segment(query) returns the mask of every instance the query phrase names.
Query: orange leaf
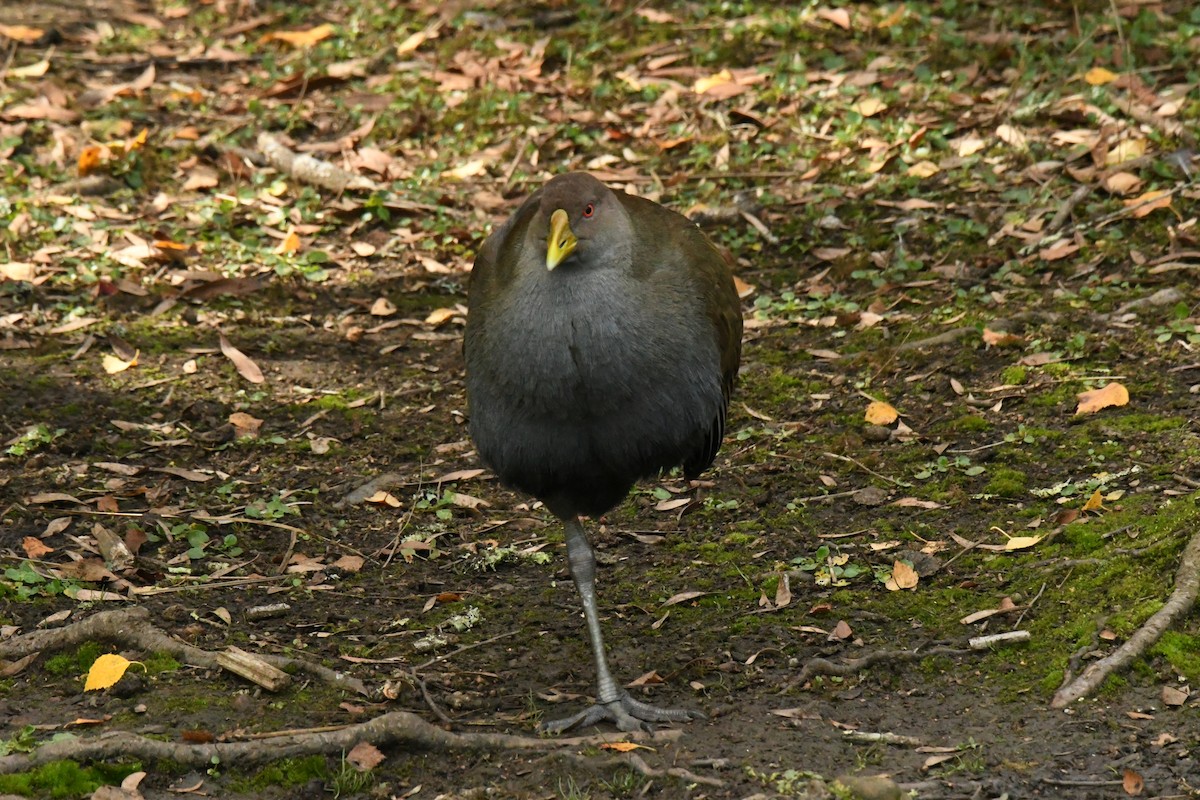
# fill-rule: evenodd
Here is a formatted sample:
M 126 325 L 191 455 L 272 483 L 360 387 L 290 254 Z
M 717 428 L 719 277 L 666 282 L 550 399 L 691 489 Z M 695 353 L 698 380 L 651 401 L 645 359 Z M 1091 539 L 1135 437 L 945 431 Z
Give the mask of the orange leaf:
M 894 422 L 899 416 L 897 410 L 888 403 L 880 401 L 872 401 L 867 408 L 864 417 L 865 421 L 874 425 L 888 425 Z
M 103 160 L 105 148 L 94 145 L 83 148 L 80 153 L 77 160 L 77 171 L 80 176 L 85 176 L 94 172 Z
M 15 41 L 26 44 L 31 44 L 40 40 L 46 35 L 43 29 L 21 25 L 0 25 L 0 34 Z
M 1084 75 L 1084 79 L 1089 85 L 1098 86 L 1113 82 L 1118 78 L 1117 74 L 1103 67 L 1093 67 Z
M 283 239 L 274 251 L 277 254 L 292 254 L 297 252 L 301 246 L 301 240 L 294 230 L 289 230 Z
M 1117 382 L 1111 382 L 1102 388 L 1078 393 L 1079 404 L 1075 414 L 1092 413 L 1111 406 L 1123 406 L 1128 404 L 1130 398 L 1128 390 L 1121 384 Z
M 1172 196 L 1165 191 L 1153 190 L 1143 194 L 1138 197 L 1123 201 L 1125 206 L 1133 209 L 1131 215 L 1135 218 L 1143 218 L 1158 209 L 1171 207 Z
M 298 48 L 309 47 L 333 35 L 335 29 L 329 24 L 325 24 L 303 31 L 278 31 L 266 34 L 259 41 L 263 43 L 274 41 L 279 41 Z
M 613 742 L 609 743 L 604 743 L 599 746 L 603 749 L 607 749 L 623 753 L 633 751 L 639 749 L 652 749 L 633 742 Z
M 1009 346 L 1022 344 L 1024 340 L 1021 336 L 1006 332 L 994 331 L 985 327 L 982 333 L 982 339 L 987 346 Z
M 37 559 L 53 551 L 53 548 L 48 547 L 37 538 L 30 536 L 26 536 L 22 542 L 22 547 L 25 552 L 27 557 L 31 559 Z

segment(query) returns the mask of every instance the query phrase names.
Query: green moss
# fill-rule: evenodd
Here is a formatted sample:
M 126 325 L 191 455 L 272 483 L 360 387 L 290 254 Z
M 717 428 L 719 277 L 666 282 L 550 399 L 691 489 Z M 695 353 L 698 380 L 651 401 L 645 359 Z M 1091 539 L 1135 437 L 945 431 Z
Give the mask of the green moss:
M 994 427 L 993 423 L 981 416 L 974 414 L 964 414 L 944 424 L 944 430 L 948 433 L 961 433 L 980 432 L 989 430 Z
M 141 769 L 140 764 L 96 764 L 85 768 L 72 761 L 56 761 L 41 766 L 28 772 L 5 775 L 0 775 L 0 793 L 21 795 L 31 797 L 70 800 L 87 797 L 104 785 L 119 785 L 124 778 Z
M 1001 375 L 1001 379 L 1004 384 L 1013 385 L 1021 385 L 1025 383 L 1028 377 L 1028 367 L 1017 365 L 1013 365 L 1002 370 Z
M 282 759 L 264 767 L 252 776 L 231 781 L 230 789 L 235 792 L 258 794 L 272 787 L 292 787 L 304 785 L 313 780 L 328 781 L 332 774 L 323 756 L 314 755 L 301 758 Z
M 182 666 L 170 653 L 157 652 L 152 654 L 142 662 L 148 675 L 154 675 L 167 672 L 173 672 L 178 670 Z
M 93 663 L 106 650 L 97 642 L 86 642 L 71 653 L 62 653 L 47 659 L 44 668 L 46 672 L 56 676 L 80 676 L 86 673 Z
M 1028 479 L 1025 473 L 1010 468 L 1001 467 L 991 470 L 990 479 L 983 491 L 985 494 L 1008 498 L 1014 498 L 1024 495 L 1027 489 Z
M 1151 434 L 1187 428 L 1189 421 L 1181 417 L 1173 417 L 1142 413 L 1129 413 L 1105 419 L 1104 423 L 1109 429 L 1124 432 Z
M 1174 670 L 1188 680 L 1193 681 L 1200 677 L 1200 637 L 1179 631 L 1167 631 L 1151 649 L 1151 653 L 1165 658 Z

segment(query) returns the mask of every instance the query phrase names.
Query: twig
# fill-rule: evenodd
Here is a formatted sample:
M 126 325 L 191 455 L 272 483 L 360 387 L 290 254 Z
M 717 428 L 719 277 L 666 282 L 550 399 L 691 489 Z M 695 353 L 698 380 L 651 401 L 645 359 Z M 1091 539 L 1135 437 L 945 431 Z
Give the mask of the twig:
M 1052 708 L 1062 708 L 1089 694 L 1101 685 L 1109 675 L 1123 668 L 1157 641 L 1165 630 L 1178 618 L 1191 610 L 1200 591 L 1200 532 L 1193 535 L 1184 550 L 1176 577 L 1176 587 L 1164 606 L 1148 619 L 1128 640 L 1109 655 L 1091 664 L 1075 680 L 1066 680 L 1054 696 L 1051 703 Z

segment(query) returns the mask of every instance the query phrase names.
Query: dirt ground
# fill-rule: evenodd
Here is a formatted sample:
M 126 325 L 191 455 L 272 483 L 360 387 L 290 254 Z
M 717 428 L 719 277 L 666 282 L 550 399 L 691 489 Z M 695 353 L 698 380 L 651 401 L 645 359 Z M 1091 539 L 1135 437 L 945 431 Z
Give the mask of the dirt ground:
M 598 596 L 613 669 L 637 697 L 701 710 L 707 717 L 642 739 L 635 761 L 593 742 L 545 751 L 388 747 L 360 784 L 340 752 L 261 765 L 217 764 L 204 771 L 142 760 L 144 797 L 177 797 L 185 787 L 211 797 L 673 798 L 830 797 L 835 776 L 885 776 L 918 798 L 1198 797 L 1198 705 L 1187 692 L 1200 676 L 1194 613 L 1090 697 L 1059 710 L 1049 704 L 1062 679 L 1124 642 L 1171 594 L 1185 541 L 1196 531 L 1200 457 L 1196 186 L 1160 164 L 1143 168 L 1175 189 L 1174 205 L 1150 217 L 1091 225 L 1121 204 L 1095 194 L 1076 211 L 1078 255 L 1037 254 L 1012 232 L 1019 212 L 1046 221 L 1075 188 L 1059 173 L 1048 196 L 1024 197 L 1033 158 L 1015 155 L 1022 179 L 980 163 L 935 186 L 874 183 L 865 174 L 781 177 L 739 161 L 746 176 L 701 187 L 628 181 L 678 208 L 729 203 L 739 190 L 767 189 L 746 213 L 706 220 L 705 228 L 733 253 L 746 291 L 743 363 L 723 449 L 698 486 L 671 475 L 643 486 L 607 517 L 586 523 L 601 563 Z M 125 730 L 170 742 L 249 741 L 259 734 L 351 725 L 388 711 L 409 710 L 452 732 L 536 735 L 537 721 L 579 711 L 593 690 L 591 660 L 559 526 L 544 509 L 496 484 L 467 440 L 461 349 L 466 273 L 474 247 L 541 175 L 504 180 L 505 160 L 488 176 L 436 187 L 417 199 L 453 210 L 364 223 L 352 201 L 322 200 L 311 238 L 336 256 L 327 282 L 246 267 L 256 282 L 205 295 L 188 269 L 216 269 L 222 249 L 253 238 L 246 225 L 180 263 L 132 273 L 147 292 L 113 291 L 60 271 L 52 281 L 0 283 L 0 436 L 9 447 L 36 424 L 48 431 L 25 451 L 0 454 L 0 641 L 136 603 L 167 633 L 210 652 L 232 647 L 320 663 L 362 680 L 366 696 L 302 675 L 274 694 L 223 671 L 193 667 L 114 641 L 50 652 L 0 677 L 0 758 L 22 752 L 20 737 Z M 119 652 L 147 666 L 112 690 L 83 692 L 83 675 L 100 652 Z M 116 207 L 170 239 L 192 223 L 141 197 Z M 1129 402 L 1077 415 L 1078 393 L 1116 382 L 1129 389 Z M 132 563 L 104 566 L 98 525 L 133 547 Z M 969 636 L 1028 630 L 1029 642 L 969 651 Z M 140 353 L 136 367 L 109 373 L 100 357 L 126 342 Z M 217 328 L 266 378 L 253 382 L 219 349 Z M 53 236 L 7 243 L 12 261 L 30 260 Z M 1003 84 L 1003 67 L 988 63 L 971 92 Z M 900 420 L 865 420 L 872 399 L 896 407 Z M 353 260 L 357 242 L 391 255 Z M 467 25 L 439 46 L 471 41 Z M 80 796 L 40 786 L 28 796 Z M 768 38 L 757 52 L 778 55 L 783 45 Z M 847 668 L 822 675 L 821 658 Z M 1185 18 L 1183 3 L 1158 9 Z M 571 166 L 588 165 L 572 144 Z M 1020 18 L 1022 36 L 1041 23 Z

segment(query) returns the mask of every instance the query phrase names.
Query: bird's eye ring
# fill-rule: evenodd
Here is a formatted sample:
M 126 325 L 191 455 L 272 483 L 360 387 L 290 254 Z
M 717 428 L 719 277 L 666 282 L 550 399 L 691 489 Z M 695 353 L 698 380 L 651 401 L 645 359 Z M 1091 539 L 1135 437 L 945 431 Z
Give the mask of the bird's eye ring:
M 585 218 L 592 218 L 595 212 L 594 204 L 589 203 L 585 207 L 581 215 Z

